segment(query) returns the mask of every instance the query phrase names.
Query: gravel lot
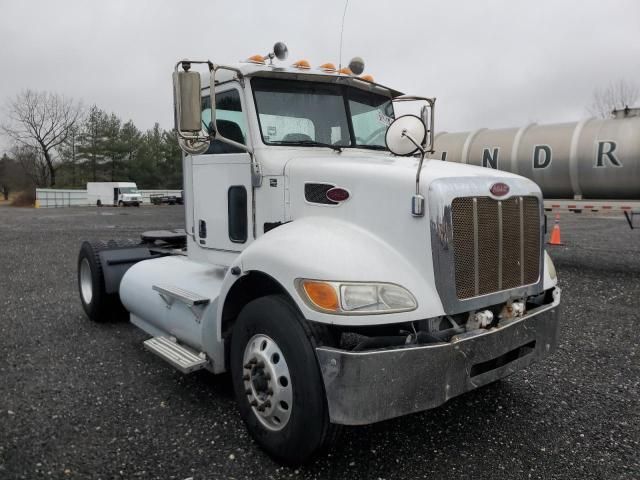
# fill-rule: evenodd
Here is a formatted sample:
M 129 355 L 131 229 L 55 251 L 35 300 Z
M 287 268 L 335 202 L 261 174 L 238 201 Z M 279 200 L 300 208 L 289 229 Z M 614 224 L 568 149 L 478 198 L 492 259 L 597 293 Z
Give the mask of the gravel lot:
M 622 219 L 563 214 L 561 225 L 565 246 L 551 249 L 563 287 L 563 318 L 560 349 L 554 356 L 500 382 L 455 399 L 435 410 L 365 427 L 346 429 L 329 454 L 298 470 L 280 467 L 261 452 L 248 436 L 235 407 L 229 377 L 200 372 L 185 377 L 143 349 L 144 334 L 128 323 L 99 325 L 87 321 L 77 298 L 75 271 L 77 254 L 82 239 L 136 238 L 141 230 L 183 226 L 182 206 L 132 209 L 81 208 L 40 210 L 0 207 L 0 478 L 156 478 L 160 479 L 263 478 L 333 478 L 337 479 L 446 478 L 498 479 L 503 478 L 640 478 L 640 424 L 638 334 L 640 303 L 640 230 L 630 231 Z

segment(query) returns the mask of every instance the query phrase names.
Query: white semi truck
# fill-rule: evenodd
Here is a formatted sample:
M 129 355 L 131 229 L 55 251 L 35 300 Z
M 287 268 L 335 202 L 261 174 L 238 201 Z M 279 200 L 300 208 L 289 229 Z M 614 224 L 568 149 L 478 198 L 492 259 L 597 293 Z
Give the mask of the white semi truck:
M 273 52 L 234 66 L 185 60 L 176 63 L 174 78 L 176 128 L 184 155 L 185 231 L 145 232 L 141 242 L 83 242 L 78 261 L 78 283 L 82 306 L 92 320 L 103 321 L 123 315 L 151 336 L 143 345 L 184 373 L 206 368 L 215 374 L 229 372 L 241 415 L 251 435 L 269 454 L 288 464 L 302 463 L 334 439 L 338 426 L 368 424 L 437 407 L 449 399 L 509 375 L 552 353 L 557 345 L 560 293 L 553 264 L 544 249 L 542 195 L 534 182 L 514 174 L 424 158 L 433 149 L 434 99 L 406 95 L 363 76 L 361 60 L 338 72 L 330 63 L 312 70 L 305 61 L 283 66 L 287 48 L 279 42 Z M 420 115 L 395 116 L 398 102 L 414 102 Z M 208 69 L 208 83 L 202 88 L 195 64 Z
M 139 206 L 142 202 L 142 197 L 135 182 L 87 182 L 87 196 L 90 205 L 105 206 Z

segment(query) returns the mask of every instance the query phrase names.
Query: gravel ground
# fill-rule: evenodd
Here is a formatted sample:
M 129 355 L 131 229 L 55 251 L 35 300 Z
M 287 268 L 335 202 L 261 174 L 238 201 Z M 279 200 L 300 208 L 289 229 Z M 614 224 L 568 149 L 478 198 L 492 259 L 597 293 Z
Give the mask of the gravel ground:
M 566 246 L 551 249 L 563 290 L 563 316 L 560 348 L 554 356 L 502 381 L 453 400 L 434 410 L 370 426 L 346 429 L 331 452 L 303 468 L 291 469 L 274 464 L 249 438 L 237 413 L 228 376 L 216 377 L 204 371 L 185 377 L 141 348 L 145 335 L 128 323 L 99 325 L 87 321 L 78 301 L 75 276 L 77 252 L 82 239 L 135 238 L 141 230 L 183 226 L 181 206 L 132 209 L 101 209 L 85 208 L 46 210 L 0 208 L 0 479 L 37 478 L 156 478 L 160 479 L 263 478 L 332 478 L 336 479 L 447 478 L 499 479 L 504 478 L 640 478 L 640 433 L 638 333 L 640 302 L 640 230 L 630 231 L 622 219 L 564 215 L 561 228 Z

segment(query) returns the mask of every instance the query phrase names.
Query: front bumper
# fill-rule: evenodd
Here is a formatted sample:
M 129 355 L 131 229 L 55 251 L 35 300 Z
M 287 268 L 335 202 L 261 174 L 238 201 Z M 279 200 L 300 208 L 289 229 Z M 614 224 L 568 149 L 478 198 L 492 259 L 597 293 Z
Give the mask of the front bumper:
M 363 425 L 437 407 L 451 398 L 509 375 L 552 353 L 556 349 L 558 337 L 560 289 L 556 287 L 553 293 L 553 302 L 529 311 L 525 316 L 500 323 L 496 328 L 465 333 L 457 336 L 457 340 L 446 343 L 364 352 L 354 352 L 324 347 L 316 349 L 326 391 L 330 418 L 333 423 L 348 425 Z

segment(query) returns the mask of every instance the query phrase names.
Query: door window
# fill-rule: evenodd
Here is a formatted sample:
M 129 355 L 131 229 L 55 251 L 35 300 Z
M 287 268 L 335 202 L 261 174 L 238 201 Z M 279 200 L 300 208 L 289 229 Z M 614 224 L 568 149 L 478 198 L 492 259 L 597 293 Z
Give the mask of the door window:
M 230 241 L 237 243 L 246 243 L 248 226 L 247 219 L 247 192 L 245 186 L 231 186 L 228 191 L 228 230 Z
M 238 90 L 234 89 L 216 94 L 216 119 L 217 131 L 223 136 L 238 143 L 246 144 L 247 129 L 245 116 L 242 111 L 241 99 Z M 242 149 L 229 145 L 218 140 L 214 140 L 210 145 L 207 154 L 235 153 L 244 153 Z M 202 108 L 202 121 L 204 129 L 210 131 L 211 127 L 211 99 L 209 95 L 202 98 L 201 106 Z

